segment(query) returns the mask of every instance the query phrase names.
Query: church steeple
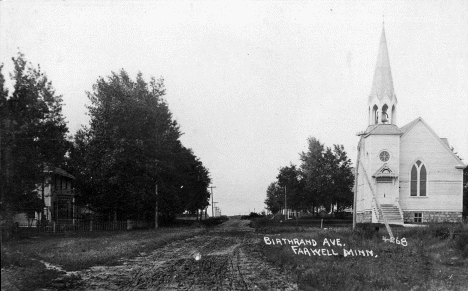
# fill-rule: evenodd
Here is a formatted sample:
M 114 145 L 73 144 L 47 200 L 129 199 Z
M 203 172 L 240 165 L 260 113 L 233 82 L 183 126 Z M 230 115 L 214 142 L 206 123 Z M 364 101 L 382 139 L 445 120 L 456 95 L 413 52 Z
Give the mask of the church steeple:
M 393 81 L 392 76 L 385 33 L 385 29 L 383 26 L 382 30 L 379 48 L 371 92 L 368 99 L 369 111 L 369 124 L 379 124 L 384 123 L 395 124 L 397 98 L 394 93 Z

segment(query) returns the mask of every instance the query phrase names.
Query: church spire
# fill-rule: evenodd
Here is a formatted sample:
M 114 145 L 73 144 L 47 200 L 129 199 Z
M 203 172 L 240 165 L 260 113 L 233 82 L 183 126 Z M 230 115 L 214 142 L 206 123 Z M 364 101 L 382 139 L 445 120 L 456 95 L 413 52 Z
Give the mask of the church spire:
M 376 97 L 381 100 L 386 96 L 390 99 L 395 99 L 392 75 L 391 71 L 389 58 L 386 37 L 385 33 L 385 29 L 383 26 L 382 30 L 377 60 L 374 76 L 373 83 L 371 91 L 370 98 Z
M 382 30 L 378 54 L 372 87 L 368 102 L 369 106 L 369 124 L 387 123 L 395 124 L 395 112 L 397 101 L 394 91 L 393 82 L 389 58 L 386 38 L 384 25 L 384 21 L 382 24 Z M 382 114 L 387 116 L 386 118 L 382 118 Z

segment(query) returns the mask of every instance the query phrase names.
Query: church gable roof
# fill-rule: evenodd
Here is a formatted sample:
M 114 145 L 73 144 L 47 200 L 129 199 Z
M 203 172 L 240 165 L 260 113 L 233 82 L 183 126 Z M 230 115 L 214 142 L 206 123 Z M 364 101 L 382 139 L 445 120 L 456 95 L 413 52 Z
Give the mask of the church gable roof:
M 448 142 L 444 142 L 432 129 L 421 117 L 416 118 L 416 119 L 402 127 L 400 129 L 403 133 L 400 139 L 404 139 L 408 134 L 414 128 L 416 124 L 420 123 L 428 129 L 428 130 L 434 137 L 450 154 L 456 161 L 456 162 L 460 164 L 455 167 L 459 168 L 463 168 L 467 166 L 460 160 L 460 159 L 451 149 L 449 146 Z
M 419 118 L 421 117 L 417 118 L 409 123 L 401 127 L 400 129 L 402 132 L 404 134 L 412 128 L 421 118 Z

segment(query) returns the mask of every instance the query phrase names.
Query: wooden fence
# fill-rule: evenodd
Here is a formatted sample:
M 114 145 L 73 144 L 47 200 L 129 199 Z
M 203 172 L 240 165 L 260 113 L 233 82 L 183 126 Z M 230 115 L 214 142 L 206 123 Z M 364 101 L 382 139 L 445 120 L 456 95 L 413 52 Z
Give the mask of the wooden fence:
M 86 232 L 93 231 L 117 231 L 126 230 L 151 228 L 153 225 L 150 223 L 143 221 L 139 221 L 128 220 L 124 221 L 109 222 L 87 221 L 81 221 L 73 223 L 60 223 L 50 222 L 46 225 L 36 225 L 20 224 L 16 224 L 13 230 L 14 233 L 25 232 L 37 232 L 39 233 L 44 232 L 52 233 L 69 232 L 75 232 L 82 231 Z

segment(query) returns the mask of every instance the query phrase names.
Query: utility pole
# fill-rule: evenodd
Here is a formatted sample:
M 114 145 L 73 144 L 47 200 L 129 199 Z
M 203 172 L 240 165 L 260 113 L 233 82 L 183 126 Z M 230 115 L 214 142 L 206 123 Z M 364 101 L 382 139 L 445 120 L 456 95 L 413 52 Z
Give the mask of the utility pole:
M 217 203 L 219 202 L 211 202 L 213 203 L 212 206 Z M 211 217 L 215 217 L 214 213 L 215 214 L 213 211 L 212 214 L 213 216 Z M 218 207 L 214 207 L 215 211 L 217 208 Z M 212 210 L 213 210 L 213 209 L 212 208 Z
M 360 162 L 360 153 L 362 136 L 361 135 L 357 148 L 357 158 L 355 170 L 355 188 L 353 200 L 353 230 L 355 230 L 357 221 L 357 211 L 356 213 L 357 200 L 358 188 L 359 178 L 358 178 Z
M 159 228 L 158 227 L 158 185 L 156 182 L 155 191 L 155 195 L 156 199 L 154 200 L 156 201 L 155 204 L 155 229 Z
M 287 192 L 287 187 L 285 184 L 285 220 L 289 219 L 288 218 L 287 213 L 288 215 L 287 210 L 287 194 L 286 196 Z
M 211 197 L 212 201 L 211 199 L 212 211 L 212 217 L 214 217 L 214 202 L 215 204 L 214 199 L 213 192 L 213 188 L 217 188 L 214 186 L 209 186 L 209 187 L 211 190 Z

